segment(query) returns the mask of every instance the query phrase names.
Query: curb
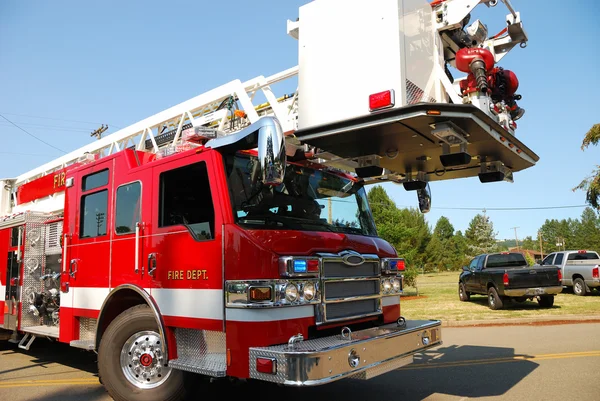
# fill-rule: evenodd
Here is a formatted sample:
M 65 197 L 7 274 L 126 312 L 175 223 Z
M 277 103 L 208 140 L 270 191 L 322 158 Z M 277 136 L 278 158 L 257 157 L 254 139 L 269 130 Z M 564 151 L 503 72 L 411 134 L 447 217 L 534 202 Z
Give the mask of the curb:
M 600 315 L 583 316 L 575 315 L 566 315 L 562 316 L 551 316 L 535 318 L 513 318 L 463 321 L 451 320 L 442 320 L 442 327 L 461 327 L 484 326 L 529 325 L 571 324 L 582 323 L 600 323 Z

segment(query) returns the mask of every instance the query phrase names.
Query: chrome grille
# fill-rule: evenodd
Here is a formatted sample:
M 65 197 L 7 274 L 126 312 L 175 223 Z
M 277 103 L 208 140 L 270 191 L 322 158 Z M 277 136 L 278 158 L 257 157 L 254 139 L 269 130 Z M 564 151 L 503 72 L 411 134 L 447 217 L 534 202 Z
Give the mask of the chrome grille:
M 321 254 L 322 260 L 322 274 L 323 304 L 318 317 L 318 323 L 324 323 L 339 320 L 345 320 L 380 314 L 382 311 L 381 307 L 380 282 L 380 260 L 377 255 L 359 254 L 352 251 L 345 251 L 338 254 Z
M 379 279 L 373 279 L 369 280 L 335 281 L 329 281 L 325 283 L 325 300 L 334 300 L 345 299 L 353 297 L 359 297 L 378 296 L 380 292 L 380 283 Z
M 380 311 L 380 299 L 366 299 L 368 300 L 363 300 L 340 303 L 335 303 L 326 305 L 326 315 L 328 320 L 332 320 L 345 319 L 372 314 Z

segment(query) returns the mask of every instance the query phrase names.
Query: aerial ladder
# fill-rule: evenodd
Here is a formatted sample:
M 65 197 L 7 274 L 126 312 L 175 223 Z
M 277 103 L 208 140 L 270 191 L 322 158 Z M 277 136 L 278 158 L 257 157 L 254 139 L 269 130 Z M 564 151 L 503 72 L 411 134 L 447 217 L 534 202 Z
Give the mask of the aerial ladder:
M 277 119 L 284 133 L 285 152 L 289 158 L 310 158 L 322 164 L 350 172 L 366 183 L 394 182 L 409 190 L 426 190 L 430 181 L 479 176 L 481 182 L 512 181 L 514 172 L 533 166 L 540 158 L 516 137 L 516 122 L 525 112 L 517 103 L 518 80 L 515 74 L 496 65 L 515 46 L 525 47 L 528 39 L 519 15 L 508 0 L 501 0 L 508 10 L 506 29 L 489 38 L 486 25 L 478 20 L 470 23 L 471 12 L 477 5 L 496 6 L 496 0 L 436 0 L 426 4 L 423 0 L 387 1 L 388 11 L 399 13 L 401 18 L 387 20 L 370 9 L 366 3 L 358 4 L 357 9 L 347 8 L 342 0 L 316 0 L 300 8 L 300 18 L 287 24 L 288 34 L 299 41 L 299 65 L 273 75 L 256 77 L 245 82 L 234 80 L 99 139 L 12 179 L 5 179 L 0 204 L 0 216 L 26 211 L 56 212 L 64 205 L 63 192 L 29 202 L 19 202 L 18 188 L 31 181 L 81 163 L 88 163 L 128 148 L 154 153 L 158 158 L 200 144 L 219 147 L 227 137 L 245 131 L 264 117 Z M 275 95 L 274 85 L 290 88 L 286 94 Z M 466 74 L 454 79 L 450 67 Z M 376 25 L 368 23 L 379 18 Z

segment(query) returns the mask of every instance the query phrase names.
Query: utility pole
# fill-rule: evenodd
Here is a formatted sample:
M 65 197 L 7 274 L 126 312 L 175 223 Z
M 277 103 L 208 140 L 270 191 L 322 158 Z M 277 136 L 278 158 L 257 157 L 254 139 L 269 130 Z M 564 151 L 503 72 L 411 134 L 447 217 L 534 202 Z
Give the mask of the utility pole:
M 538 231 L 538 235 L 540 244 L 540 248 L 541 258 L 542 259 L 544 258 L 543 253 L 543 244 L 541 232 L 542 231 Z
M 332 224 L 332 201 L 331 197 L 328 197 L 328 223 L 331 224 Z
M 558 248 L 559 251 L 561 246 L 562 246 L 564 252 L 566 249 L 566 242 L 564 237 L 557 237 L 556 240 L 557 241 L 556 245 Z
M 106 131 L 109 128 L 108 125 L 101 124 L 103 125 L 90 133 L 90 136 L 92 137 L 96 136 L 99 141 L 101 139 L 102 133 Z
M 517 253 L 520 250 L 519 245 L 519 243 L 517 235 L 517 229 L 521 227 L 512 227 L 513 230 L 514 228 L 515 234 L 516 243 L 517 249 Z

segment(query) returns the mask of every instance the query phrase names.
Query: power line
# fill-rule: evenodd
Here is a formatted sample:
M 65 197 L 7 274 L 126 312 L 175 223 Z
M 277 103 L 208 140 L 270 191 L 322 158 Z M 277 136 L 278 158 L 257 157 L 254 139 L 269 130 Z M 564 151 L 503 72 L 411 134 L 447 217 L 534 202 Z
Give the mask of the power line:
M 30 118 L 45 119 L 49 120 L 62 121 L 80 123 L 98 125 L 102 123 L 78 120 L 74 120 L 58 118 L 48 117 L 36 116 L 24 114 L 12 113 L 4 113 L 2 114 L 10 115 L 26 117 Z M 111 126 L 118 129 L 122 129 L 121 128 L 113 124 L 108 124 Z
M 24 132 L 28 135 L 49 146 L 63 153 L 67 153 L 65 151 L 51 144 L 32 134 L 27 131 L 4 116 L 5 115 L 0 114 L 0 118 L 1 117 L 19 129 Z
M 26 153 L 14 152 L 8 152 L 0 151 L 0 154 L 13 155 L 33 156 L 44 157 L 48 156 L 49 155 L 41 154 Z
M 25 126 L 35 128 L 42 128 L 45 130 L 59 131 L 70 132 L 88 132 L 90 131 L 89 127 L 88 129 L 72 127 L 67 127 L 55 126 L 43 124 L 28 123 L 20 122 L 13 122 L 21 126 Z M 0 127 L 8 127 L 11 125 L 3 121 L 0 121 Z
M 465 208 L 457 207 L 432 207 L 432 209 L 458 210 L 481 210 L 504 211 L 527 210 L 542 210 L 555 209 L 578 208 L 587 207 L 590 205 L 567 205 L 563 206 L 549 206 L 527 207 L 508 207 L 502 208 L 486 207 L 482 208 L 472 207 L 463 207 Z

